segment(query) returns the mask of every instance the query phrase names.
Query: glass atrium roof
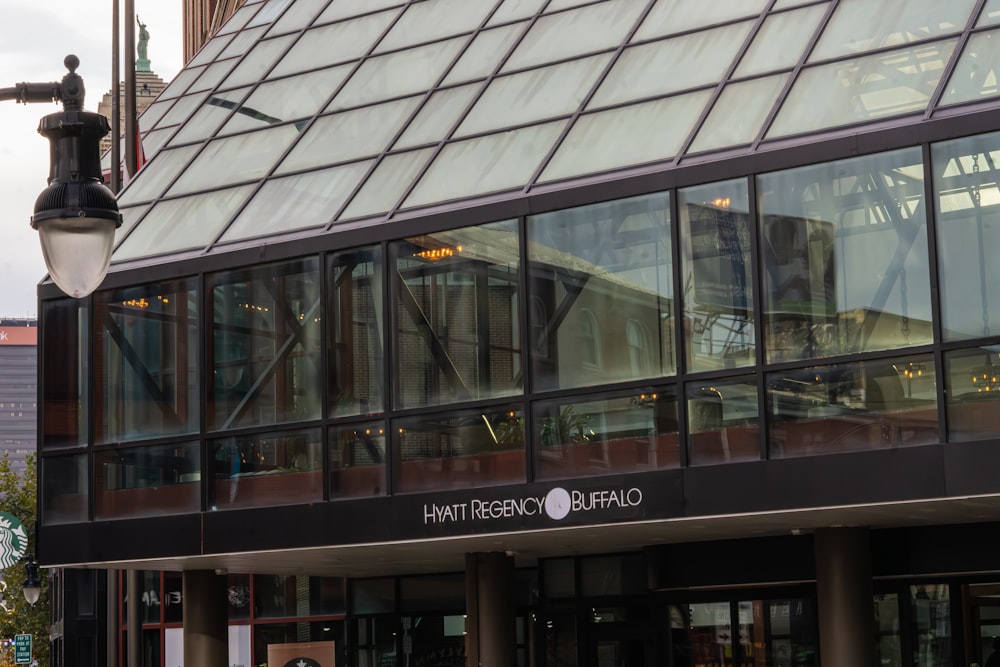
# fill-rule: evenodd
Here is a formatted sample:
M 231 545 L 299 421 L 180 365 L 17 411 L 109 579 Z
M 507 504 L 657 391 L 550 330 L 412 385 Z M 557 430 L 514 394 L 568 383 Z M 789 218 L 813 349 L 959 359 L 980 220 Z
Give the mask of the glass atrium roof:
M 114 256 L 116 262 L 184 251 L 222 251 L 231 243 L 309 229 L 330 230 L 344 224 L 377 224 L 399 211 L 505 193 L 515 196 L 545 185 L 642 165 L 675 165 L 688 156 L 722 150 L 752 152 L 775 140 L 893 117 L 930 118 L 940 109 L 999 96 L 1000 0 L 448 0 L 248 0 L 139 118 L 146 156 L 151 159 L 118 199 L 125 218 Z

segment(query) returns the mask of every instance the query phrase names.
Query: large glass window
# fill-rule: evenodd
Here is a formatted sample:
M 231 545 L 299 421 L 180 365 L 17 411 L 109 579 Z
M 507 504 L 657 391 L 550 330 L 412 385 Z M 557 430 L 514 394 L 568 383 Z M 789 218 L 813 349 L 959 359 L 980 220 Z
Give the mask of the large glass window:
M 211 510 L 219 510 L 319 502 L 323 499 L 322 448 L 320 432 L 314 429 L 310 430 L 228 438 L 212 443 L 209 462 L 212 482 Z
M 932 145 L 932 154 L 937 232 L 938 267 L 942 292 L 941 302 L 942 330 L 946 340 L 955 340 L 1000 334 L 1000 265 L 995 259 L 1000 255 L 1000 173 L 996 167 L 1000 158 L 1000 132 Z
M 686 388 L 688 429 L 688 465 L 697 465 L 756 460 L 761 459 L 760 438 L 760 417 L 758 407 L 757 385 L 753 378 L 740 378 L 724 381 L 708 381 L 689 384 Z
M 88 412 L 87 379 L 84 369 L 87 313 L 85 302 L 74 299 L 43 302 L 41 307 L 40 350 L 38 355 L 42 386 L 42 432 L 41 449 L 75 446 L 86 442 L 87 428 L 86 416 Z
M 758 177 L 767 360 L 773 362 L 800 360 L 840 354 L 905 347 L 932 343 L 929 269 L 922 159 L 918 148 L 838 161 Z
M 43 525 L 82 522 L 88 519 L 89 480 L 86 454 L 73 456 L 49 457 L 41 459 L 41 501 L 40 505 Z
M 988 346 L 950 352 L 945 355 L 948 428 L 948 440 L 953 441 L 966 441 L 996 438 L 1000 433 L 1000 346 Z
M 375 413 L 383 410 L 383 379 L 385 358 L 382 334 L 384 330 L 381 257 L 377 246 L 335 253 L 329 256 L 327 274 L 328 314 L 327 347 L 329 410 L 331 416 Z
M 320 340 L 321 324 L 318 260 L 314 258 L 281 264 L 216 274 L 209 278 L 211 336 L 210 357 L 211 380 L 209 420 L 211 428 L 222 429 L 255 424 L 269 424 L 318 418 L 320 414 L 321 378 Z
M 936 384 L 932 355 L 917 356 L 830 366 L 814 367 L 768 375 L 768 413 L 770 422 L 770 457 L 776 458 L 926 444 L 938 442 Z
M 519 330 L 520 316 L 519 279 L 519 236 L 517 224 L 511 221 L 410 238 L 393 244 L 397 340 L 396 403 L 399 408 L 479 399 L 521 393 L 523 371 Z
M 529 327 L 535 390 L 585 386 L 675 373 L 672 275 L 669 194 L 661 193 L 533 216 L 527 220 L 530 302 Z
M 362 497 L 385 495 L 387 491 L 385 434 L 383 422 L 369 422 L 338 428 L 331 431 L 330 442 L 330 499 Z
M 147 447 L 138 447 L 95 452 L 95 519 L 127 518 L 198 512 L 200 508 L 200 450 L 197 443 Z
M 517 407 L 510 406 L 462 413 L 430 414 L 399 420 L 393 424 L 393 434 L 399 458 L 399 470 L 395 491 L 414 492 L 461 488 L 473 488 L 526 481 L 526 473 L 523 416 Z
M 677 401 L 672 391 L 655 391 L 649 389 L 624 396 L 585 400 L 568 399 L 538 403 L 534 411 L 535 421 L 533 429 L 534 441 L 538 450 L 537 479 L 549 479 L 608 474 L 617 474 L 678 467 L 680 463 L 680 448 L 677 420 Z
M 683 322 L 689 372 L 750 365 L 755 361 L 755 340 L 753 314 L 754 298 L 748 192 L 746 181 L 738 180 L 681 190 L 678 194 L 682 244 L 681 255 L 684 307 Z
M 197 295 L 196 280 L 192 279 L 98 293 L 95 298 L 95 356 L 100 372 L 95 373 L 95 393 L 101 399 L 95 402 L 95 434 L 98 442 L 114 442 L 145 437 L 194 432 L 198 424 L 198 340 Z

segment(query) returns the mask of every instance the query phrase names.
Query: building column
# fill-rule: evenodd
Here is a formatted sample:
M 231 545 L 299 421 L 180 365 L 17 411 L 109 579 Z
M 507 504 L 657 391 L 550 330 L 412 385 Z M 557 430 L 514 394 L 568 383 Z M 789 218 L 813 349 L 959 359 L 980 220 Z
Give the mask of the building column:
M 466 666 L 471 667 L 507 667 L 516 665 L 516 614 L 514 600 L 514 562 L 512 557 L 500 552 L 466 554 Z
M 185 665 L 199 665 L 208 667 L 228 665 L 228 612 L 226 592 L 227 577 L 223 575 L 216 575 L 213 570 L 183 571 L 182 596 L 183 624 L 183 652 Z
M 865 528 L 828 528 L 816 530 L 814 538 L 816 568 L 820 655 L 820 663 L 825 667 L 875 667 L 875 637 L 871 556 L 869 531 Z

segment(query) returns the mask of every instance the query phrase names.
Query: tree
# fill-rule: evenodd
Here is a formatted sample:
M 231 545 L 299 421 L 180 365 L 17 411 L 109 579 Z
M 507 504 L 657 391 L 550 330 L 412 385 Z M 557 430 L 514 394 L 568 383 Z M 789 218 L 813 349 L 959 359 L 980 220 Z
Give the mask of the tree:
M 33 651 L 39 665 L 49 665 L 49 629 L 50 625 L 49 578 L 45 570 L 39 569 L 39 578 L 42 585 L 40 598 L 35 605 L 29 605 L 23 597 L 22 584 L 26 575 L 24 559 L 0 572 L 0 591 L 4 599 L 0 611 L 0 640 L 12 640 L 15 634 L 31 634 L 33 639 Z M 22 522 L 28 534 L 28 553 L 33 555 L 36 542 L 36 459 L 33 454 L 26 457 L 27 468 L 19 472 L 12 469 L 6 450 L 0 458 L 0 510 L 16 517 Z M 0 656 L 0 667 L 5 667 L 13 662 L 13 651 L 4 650 Z

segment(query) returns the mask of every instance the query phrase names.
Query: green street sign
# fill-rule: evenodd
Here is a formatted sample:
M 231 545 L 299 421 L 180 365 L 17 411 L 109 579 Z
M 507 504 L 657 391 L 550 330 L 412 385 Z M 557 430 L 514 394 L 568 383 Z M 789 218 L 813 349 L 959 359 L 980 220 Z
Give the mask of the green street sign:
M 32 635 L 28 634 L 17 634 L 14 638 L 14 664 L 31 664 L 32 646 Z

